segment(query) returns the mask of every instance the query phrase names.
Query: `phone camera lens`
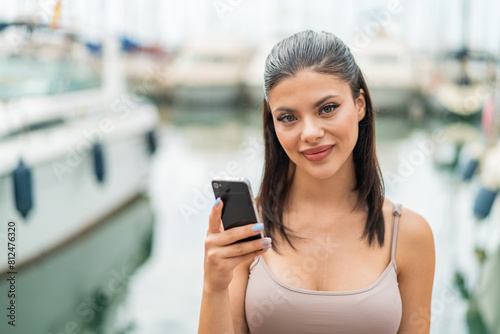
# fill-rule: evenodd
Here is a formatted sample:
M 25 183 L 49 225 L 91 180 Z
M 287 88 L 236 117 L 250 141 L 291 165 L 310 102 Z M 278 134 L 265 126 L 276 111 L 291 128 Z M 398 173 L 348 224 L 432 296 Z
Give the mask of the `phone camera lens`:
M 214 183 L 214 188 L 219 188 L 219 184 L 218 183 Z

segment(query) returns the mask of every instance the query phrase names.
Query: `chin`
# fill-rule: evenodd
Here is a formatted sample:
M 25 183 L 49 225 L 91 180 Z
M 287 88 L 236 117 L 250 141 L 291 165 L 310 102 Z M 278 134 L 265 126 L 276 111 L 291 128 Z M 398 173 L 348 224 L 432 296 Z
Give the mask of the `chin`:
M 313 177 L 317 179 L 322 179 L 322 180 L 331 178 L 335 175 L 338 169 L 337 166 L 330 166 L 326 165 L 324 166 L 319 166 L 304 168 L 303 170 L 308 174 Z
M 317 179 L 325 180 L 330 178 L 333 177 L 334 173 L 330 172 L 325 172 L 323 173 L 311 173 L 310 175 Z

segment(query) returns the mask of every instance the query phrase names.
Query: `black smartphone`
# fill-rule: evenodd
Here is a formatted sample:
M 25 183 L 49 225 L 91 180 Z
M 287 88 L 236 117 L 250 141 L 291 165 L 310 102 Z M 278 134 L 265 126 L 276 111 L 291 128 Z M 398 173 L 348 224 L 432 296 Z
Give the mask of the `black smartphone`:
M 226 230 L 234 227 L 261 222 L 257 210 L 254 198 L 251 189 L 250 182 L 245 178 L 220 177 L 212 179 L 212 187 L 215 197 L 216 198 L 220 197 L 223 202 L 222 217 L 221 217 L 223 225 Z M 263 238 L 265 236 L 263 230 L 262 230 L 260 234 L 237 241 L 240 242 Z

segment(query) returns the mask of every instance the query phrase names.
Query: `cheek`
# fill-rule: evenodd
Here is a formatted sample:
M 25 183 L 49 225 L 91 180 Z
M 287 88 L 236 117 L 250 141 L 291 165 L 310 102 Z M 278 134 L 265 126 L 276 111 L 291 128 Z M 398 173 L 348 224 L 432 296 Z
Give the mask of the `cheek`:
M 283 148 L 285 148 L 285 151 L 288 144 L 288 139 L 285 133 L 283 132 L 278 129 L 276 129 L 276 135 L 278 139 L 278 140 Z
M 356 114 L 353 112 L 348 112 L 350 113 L 346 113 L 342 120 L 338 123 L 338 128 L 344 138 L 353 137 L 357 137 L 358 129 L 358 124 Z
M 291 131 L 279 131 L 281 130 L 275 128 L 276 130 L 276 135 L 278 139 L 278 140 L 285 151 L 288 155 L 293 150 L 291 149 L 295 146 L 295 142 L 292 134 Z

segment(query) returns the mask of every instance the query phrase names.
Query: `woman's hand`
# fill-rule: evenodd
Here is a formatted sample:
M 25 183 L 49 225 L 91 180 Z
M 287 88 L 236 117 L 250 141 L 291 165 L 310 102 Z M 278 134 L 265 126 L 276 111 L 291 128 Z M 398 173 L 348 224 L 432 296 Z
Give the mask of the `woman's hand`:
M 219 197 L 213 206 L 209 219 L 209 226 L 205 243 L 204 276 L 204 289 L 211 292 L 220 291 L 228 288 L 233 276 L 233 269 L 242 262 L 266 252 L 271 247 L 271 238 L 265 238 L 233 244 L 236 241 L 259 234 L 263 228 L 263 223 L 251 224 L 224 230 L 221 219 L 221 215 L 223 204 Z

